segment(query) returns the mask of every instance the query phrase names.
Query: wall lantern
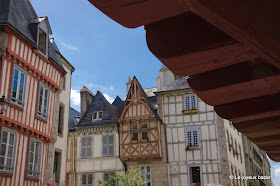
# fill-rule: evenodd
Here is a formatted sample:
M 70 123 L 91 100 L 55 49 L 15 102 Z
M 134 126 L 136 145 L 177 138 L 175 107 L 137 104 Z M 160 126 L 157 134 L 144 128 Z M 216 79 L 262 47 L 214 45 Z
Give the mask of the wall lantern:
M 0 98 L 0 114 L 2 114 L 7 110 L 9 102 L 8 101 L 5 97 L 6 96 L 2 96 L 2 98 Z

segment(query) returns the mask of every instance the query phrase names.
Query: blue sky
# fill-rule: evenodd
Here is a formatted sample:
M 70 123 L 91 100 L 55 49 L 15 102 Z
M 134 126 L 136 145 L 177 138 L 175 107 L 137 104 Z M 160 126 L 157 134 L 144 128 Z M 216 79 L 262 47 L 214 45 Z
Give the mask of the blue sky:
M 126 95 L 126 83 L 128 80 L 128 76 L 136 76 L 144 88 L 152 87 L 156 87 L 156 77 L 162 64 L 149 50 L 147 47 L 144 28 L 130 29 L 123 27 L 106 16 L 92 5 L 86 0 L 30 0 L 39 16 L 48 16 L 53 33 L 52 37 L 54 37 L 55 41 L 63 55 L 76 69 L 72 76 L 72 85 L 71 106 L 77 110 L 80 111 L 79 98 L 79 90 L 85 85 L 95 94 L 97 90 L 101 91 L 107 99 L 112 101 L 118 94 L 123 100 Z M 280 186 L 280 163 L 276 163 L 271 161 L 272 171 L 275 186 Z

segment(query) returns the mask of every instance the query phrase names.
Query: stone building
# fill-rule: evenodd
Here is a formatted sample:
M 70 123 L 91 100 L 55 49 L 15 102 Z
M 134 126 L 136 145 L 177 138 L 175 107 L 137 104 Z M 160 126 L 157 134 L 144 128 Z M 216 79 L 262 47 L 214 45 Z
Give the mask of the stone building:
M 245 155 L 246 171 L 246 175 L 254 175 L 267 176 L 271 176 L 271 166 L 266 154 L 267 153 L 262 150 L 245 136 L 243 136 L 244 150 Z M 258 179 L 249 179 L 251 180 L 247 180 L 247 185 L 250 186 L 273 186 L 273 183 L 271 179 L 266 179 L 262 180 Z
M 57 46 L 49 37 L 52 33 L 48 17 L 38 17 L 29 0 L 5 0 L 0 2 L 0 46 L 1 72 L 0 97 L 5 96 L 9 103 L 7 111 L 0 115 L 1 140 L 0 151 L 0 185 L 43 185 L 50 177 L 54 173 L 53 168 L 54 164 L 55 148 L 59 149 L 60 144 L 55 145 L 55 141 L 60 138 L 58 136 L 59 116 L 59 108 L 60 102 L 69 105 L 69 91 L 61 90 L 62 84 L 62 79 L 67 79 L 65 85 L 69 90 L 72 67 L 58 52 Z M 65 161 L 66 152 L 64 147 L 61 156 L 61 161 Z M 63 167 L 61 167 L 60 177 L 65 177 Z M 64 100 L 60 99 L 60 92 L 65 95 Z
M 118 96 L 114 103 L 116 106 L 108 102 L 99 90 L 94 96 L 85 86 L 81 91 L 81 109 L 82 111 L 80 120 L 73 130 L 70 132 L 68 150 L 69 155 L 68 167 L 67 169 L 70 181 L 66 185 L 80 185 L 87 186 L 98 185 L 98 182 L 108 179 L 110 175 L 118 171 L 124 171 L 124 166 L 119 155 L 119 140 L 118 125 L 117 121 L 121 112 L 118 108 L 122 107 L 123 103 Z
M 163 186 L 168 185 L 168 178 L 165 142 L 165 130 L 162 121 L 158 115 L 156 110 L 151 103 L 145 92 L 136 78 L 135 76 L 132 81 L 129 78 L 127 95 L 124 107 L 123 106 L 122 112 L 118 121 L 119 125 L 121 159 L 126 165 L 128 170 L 138 170 L 141 175 L 147 180 L 151 181 L 145 185 Z
M 230 125 L 228 121 L 221 118 L 216 114 L 212 106 L 206 104 L 193 93 L 186 80 L 186 77 L 178 77 L 170 72 L 166 67 L 162 67 L 160 71 L 160 75 L 157 79 L 157 85 L 158 91 L 156 92 L 158 105 L 158 115 L 162 118 L 166 132 L 166 142 L 168 166 L 169 178 L 169 184 L 173 186 L 182 185 L 187 185 L 191 186 L 196 185 L 206 186 L 207 184 L 211 184 L 227 186 L 232 185 L 246 185 L 245 181 L 239 180 L 230 180 L 229 175 L 246 175 L 242 141 L 242 136 Z M 227 142 L 227 135 L 230 135 L 231 142 Z M 231 149 L 227 147 L 231 146 Z

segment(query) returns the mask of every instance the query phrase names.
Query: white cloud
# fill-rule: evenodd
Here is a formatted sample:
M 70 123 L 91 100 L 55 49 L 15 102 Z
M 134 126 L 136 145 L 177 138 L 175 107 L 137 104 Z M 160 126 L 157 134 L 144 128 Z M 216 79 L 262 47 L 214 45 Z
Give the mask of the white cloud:
M 71 89 L 71 102 L 74 103 L 72 104 L 76 106 L 80 105 L 80 94 L 79 90 Z
M 86 87 L 90 88 L 88 89 L 93 89 L 100 90 L 102 92 L 111 91 L 115 90 L 113 86 L 112 85 L 108 86 L 105 86 L 91 83 L 87 83 L 86 85 L 85 83 Z
M 274 172 L 275 176 L 278 176 L 276 177 L 280 176 L 280 167 L 279 167 L 275 169 Z
M 107 100 L 108 102 L 112 103 L 114 100 L 115 99 L 111 97 L 107 94 L 104 94 L 104 96 Z
M 80 49 L 72 45 L 67 44 L 63 42 L 61 42 L 61 45 L 66 48 L 70 50 L 76 51 L 80 51 Z

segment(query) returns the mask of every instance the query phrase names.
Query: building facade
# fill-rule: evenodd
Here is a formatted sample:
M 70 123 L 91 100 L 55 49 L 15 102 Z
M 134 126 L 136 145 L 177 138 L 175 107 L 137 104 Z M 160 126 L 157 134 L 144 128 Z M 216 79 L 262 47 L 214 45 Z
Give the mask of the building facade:
M 69 185 L 80 185 L 87 186 L 98 185 L 99 181 L 103 182 L 109 178 L 111 174 L 124 170 L 124 166 L 119 155 L 119 137 L 117 120 L 120 114 L 120 110 L 114 105 L 109 103 L 99 90 L 94 96 L 91 92 L 84 92 L 81 96 L 81 107 L 87 107 L 86 109 L 82 109 L 81 118 L 78 124 L 75 128 L 73 132 L 71 132 L 69 140 L 71 144 L 69 147 L 71 150 L 69 158 L 74 160 L 69 162 L 69 166 L 71 167 L 70 176 L 73 181 L 69 182 Z M 90 105 L 82 100 L 88 100 L 91 99 Z M 120 101 L 115 100 L 116 103 L 123 103 L 120 99 Z M 83 88 L 83 91 L 87 91 L 88 89 Z M 91 98 L 86 97 L 91 95 Z
M 48 180 L 53 173 L 54 157 L 55 148 L 54 143 L 57 138 L 57 132 L 59 116 L 59 95 L 61 87 L 61 79 L 68 73 L 65 69 L 56 51 L 56 45 L 48 38 L 52 31 L 47 17 L 38 17 L 29 0 L 16 1 L 14 0 L 0 1 L 0 41 L 1 73 L 0 96 L 5 96 L 9 102 L 7 111 L 0 115 L 1 141 L 0 152 L 0 185 L 33 185 L 37 186 L 42 185 Z M 67 83 L 68 88 L 71 84 Z M 69 91 L 67 95 L 69 99 Z
M 150 102 L 146 94 L 135 76 L 133 80 L 128 82 L 128 86 L 129 88 L 124 107 L 123 106 L 122 112 L 118 121 L 119 125 L 121 157 L 122 161 L 126 164 L 128 170 L 139 170 L 139 173 L 147 180 L 151 181 L 145 185 L 163 186 L 168 184 L 168 177 L 165 145 L 164 126 L 155 109 Z
M 228 179 L 230 175 L 246 175 L 245 166 L 245 162 L 243 153 L 242 136 L 234 129 L 229 127 L 229 122 L 217 116 L 212 106 L 207 105 L 195 95 L 187 83 L 186 77 L 177 77 L 164 67 L 160 71 L 160 75 L 157 79 L 158 84 L 156 93 L 158 102 L 158 112 L 161 117 L 166 128 L 166 133 L 169 180 L 169 184 L 173 186 L 180 185 L 201 185 L 205 186 L 209 184 L 228 186 L 231 185 L 246 185 L 245 181 Z M 234 144 L 229 143 L 232 147 L 230 151 L 226 138 L 226 134 L 230 134 Z M 232 166 L 234 172 L 230 171 Z

